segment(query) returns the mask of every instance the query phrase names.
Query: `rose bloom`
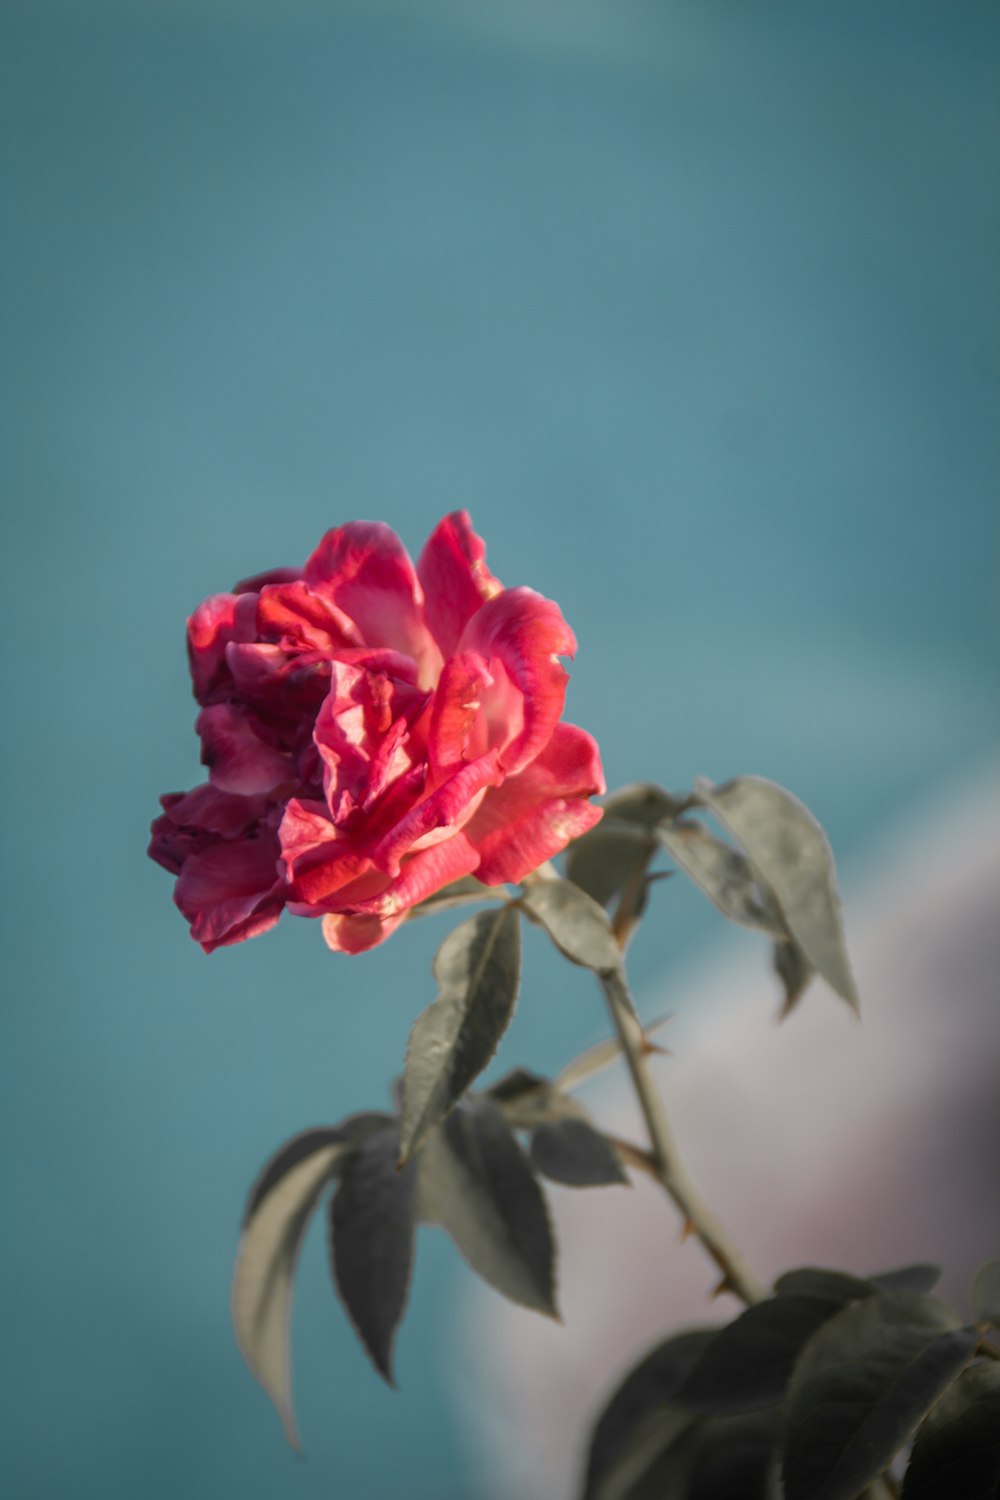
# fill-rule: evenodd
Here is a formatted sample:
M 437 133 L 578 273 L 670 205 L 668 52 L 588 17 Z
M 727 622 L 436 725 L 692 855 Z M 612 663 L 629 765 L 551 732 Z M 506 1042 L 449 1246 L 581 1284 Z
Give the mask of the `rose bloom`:
M 557 605 L 528 588 L 505 589 L 485 566 L 485 548 L 463 511 L 441 520 L 414 566 L 395 533 L 383 524 L 358 522 L 329 531 L 303 567 L 264 573 L 204 602 L 188 620 L 188 644 L 207 784 L 161 798 L 163 813 L 153 824 L 149 855 L 176 876 L 175 900 L 206 952 L 257 935 L 275 924 L 285 906 L 296 915 L 322 917 L 326 941 L 336 951 L 359 952 L 382 942 L 418 903 L 459 877 L 473 875 L 488 885 L 519 881 L 601 818 L 587 798 L 605 789 L 598 748 L 590 734 L 561 721 L 567 675 L 558 658 L 574 654 L 576 642 Z

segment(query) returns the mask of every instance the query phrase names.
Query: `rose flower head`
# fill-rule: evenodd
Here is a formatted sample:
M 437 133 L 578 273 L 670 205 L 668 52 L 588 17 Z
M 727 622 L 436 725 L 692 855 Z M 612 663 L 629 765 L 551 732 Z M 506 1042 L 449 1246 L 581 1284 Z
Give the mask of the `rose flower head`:
M 427 542 L 415 568 L 394 531 L 380 523 L 355 522 L 327 532 L 302 569 L 278 569 L 206 599 L 188 621 L 188 647 L 207 782 L 186 793 L 167 794 L 153 826 L 149 855 L 176 876 L 175 900 L 206 952 L 257 935 L 275 924 L 283 911 L 322 919 L 326 941 L 336 951 L 360 952 L 384 940 L 418 902 L 468 874 L 489 885 L 519 881 L 599 820 L 602 811 L 587 800 L 605 789 L 598 748 L 587 732 L 561 721 L 567 675 L 558 658 L 574 654 L 576 642 L 557 605 L 528 588 L 504 588 L 485 566 L 485 549 L 464 511 L 445 516 Z

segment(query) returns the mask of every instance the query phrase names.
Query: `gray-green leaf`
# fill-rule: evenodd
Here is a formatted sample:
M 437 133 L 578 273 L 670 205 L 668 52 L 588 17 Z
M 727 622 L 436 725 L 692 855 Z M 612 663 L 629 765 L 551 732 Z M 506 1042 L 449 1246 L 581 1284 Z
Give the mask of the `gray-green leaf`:
M 295 1266 L 308 1223 L 325 1189 L 355 1148 L 340 1129 L 308 1131 L 288 1142 L 265 1168 L 250 1196 L 235 1267 L 232 1294 L 232 1313 L 238 1345 L 250 1369 L 277 1407 L 290 1445 L 299 1447 L 292 1406 L 289 1337 Z
M 764 778 L 749 776 L 718 786 L 703 780 L 696 784 L 696 794 L 743 847 L 759 878 L 775 898 L 789 930 L 808 959 L 832 988 L 857 1010 L 858 999 L 844 938 L 841 907 L 832 853 L 822 828 L 805 806 L 789 792 Z
M 930 1412 L 917 1433 L 903 1487 L 903 1500 L 995 1500 L 1000 1493 L 1000 1363 L 984 1360 L 963 1371 Z
M 657 846 L 657 840 L 644 828 L 605 816 L 598 825 L 569 846 L 566 858 L 566 876 L 602 906 L 609 906 L 645 868 Z
M 508 888 L 504 886 L 487 886 L 473 876 L 466 876 L 455 881 L 416 904 L 408 913 L 411 918 L 439 913 L 459 906 L 473 903 L 508 899 Z
M 448 1232 L 467 1261 L 488 1282 L 513 1301 L 555 1316 L 555 1248 L 543 1195 L 528 1162 L 496 1103 L 482 1095 L 464 1101 L 427 1141 L 418 1158 L 417 1214 L 424 1221 L 441 1225 Z
M 493 1056 L 512 1015 L 517 997 L 520 973 L 520 931 L 518 910 L 510 905 L 478 914 L 457 927 L 441 945 L 433 966 L 440 990 L 437 999 L 419 1016 L 410 1036 L 404 1073 L 400 1147 L 402 1161 L 408 1159 L 457 1102 Z
M 558 879 L 538 881 L 527 888 L 522 898 L 522 904 L 528 915 L 545 928 L 559 950 L 573 962 L 601 974 L 617 970 L 621 964 L 621 954 L 614 937 L 608 917 L 601 906 L 571 881 Z
M 700 825 L 692 821 L 662 823 L 658 830 L 659 838 L 677 863 L 705 893 L 722 913 L 734 922 L 764 931 L 775 937 L 785 937 L 785 926 L 767 891 L 760 888 L 750 861 L 738 850 L 711 835 Z
M 975 1331 L 961 1328 L 951 1308 L 934 1297 L 912 1292 L 890 1292 L 847 1306 L 822 1326 L 806 1346 L 792 1376 L 786 1401 L 783 1473 L 786 1500 L 855 1500 L 859 1492 L 883 1471 L 923 1417 L 972 1357 L 976 1342 Z

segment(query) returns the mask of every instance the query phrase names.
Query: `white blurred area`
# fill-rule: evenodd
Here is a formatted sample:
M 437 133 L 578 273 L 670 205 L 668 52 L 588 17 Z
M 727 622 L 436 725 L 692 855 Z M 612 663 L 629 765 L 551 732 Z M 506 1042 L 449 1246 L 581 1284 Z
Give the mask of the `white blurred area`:
M 673 1052 L 656 1063 L 678 1142 L 704 1193 L 760 1275 L 769 1280 L 797 1264 L 821 1264 L 869 1273 L 914 1260 L 937 1260 L 945 1268 L 940 1290 L 964 1310 L 973 1270 L 1000 1251 L 1000 764 L 992 764 L 920 808 L 884 843 L 880 856 L 844 888 L 848 938 L 862 999 L 862 1024 L 817 980 L 787 1023 L 775 1025 L 777 989 L 755 960 L 751 933 L 735 959 L 709 961 L 685 989 L 681 1016 L 661 1035 Z M 731 1298 L 709 1299 L 719 1275 L 695 1241 L 680 1243 L 677 1213 L 650 1181 L 636 1180 L 632 1189 L 550 1190 L 559 1244 L 561 1325 L 511 1306 L 471 1280 L 458 1314 L 460 1388 L 478 1473 L 492 1476 L 483 1500 L 569 1500 L 576 1490 L 589 1424 L 626 1369 L 652 1344 L 679 1326 L 727 1320 L 737 1308 Z M 581 1094 L 600 1124 L 637 1141 L 646 1141 L 621 1068 L 617 1068 Z M 650 1017 L 678 1005 L 678 995 L 644 996 L 643 1012 Z

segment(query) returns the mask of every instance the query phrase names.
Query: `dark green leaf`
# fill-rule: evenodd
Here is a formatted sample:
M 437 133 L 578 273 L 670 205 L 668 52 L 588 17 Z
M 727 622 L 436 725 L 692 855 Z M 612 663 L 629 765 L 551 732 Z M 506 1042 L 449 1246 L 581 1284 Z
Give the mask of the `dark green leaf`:
M 784 997 L 780 1019 L 786 1018 L 798 1003 L 816 972 L 813 966 L 793 938 L 775 941 L 773 949 L 773 969 L 783 985 Z
M 994 1260 L 981 1267 L 975 1276 L 971 1298 L 974 1318 L 977 1323 L 989 1323 L 1000 1327 L 1000 1260 Z
M 786 790 L 760 777 L 743 777 L 720 786 L 699 781 L 695 792 L 744 848 L 762 884 L 774 895 L 787 927 L 805 955 L 832 988 L 857 1010 L 858 999 L 844 940 L 841 907 L 832 853 L 823 830 L 806 807 Z
M 549 1081 L 542 1076 L 524 1068 L 518 1067 L 505 1074 L 486 1090 L 489 1096 L 499 1103 L 512 1102 L 550 1087 Z
M 536 1168 L 553 1180 L 569 1186 L 595 1186 L 613 1184 L 627 1184 L 628 1179 L 613 1148 L 604 1135 L 583 1119 L 568 1118 L 551 1124 L 544 1124 L 534 1131 L 531 1143 L 531 1156 Z
M 360 1144 L 368 1135 L 381 1129 L 390 1122 L 391 1116 L 378 1112 L 365 1112 L 348 1118 L 335 1127 L 321 1127 L 305 1131 L 290 1139 L 268 1162 L 251 1190 L 244 1214 L 244 1225 L 254 1215 L 265 1197 L 297 1163 L 313 1155 L 325 1146 L 341 1142 Z
M 544 1198 L 528 1162 L 497 1104 L 484 1095 L 464 1101 L 428 1140 L 417 1159 L 419 1218 L 443 1226 L 474 1269 L 509 1299 L 555 1316 L 555 1249 Z
M 784 938 L 785 926 L 767 893 L 759 886 L 751 863 L 742 853 L 708 833 L 701 825 L 691 821 L 662 823 L 658 830 L 661 841 L 678 864 L 730 920 Z
M 916 1263 L 865 1277 L 838 1270 L 813 1267 L 800 1268 L 784 1273 L 775 1283 L 775 1291 L 779 1294 L 792 1293 L 827 1297 L 845 1303 L 889 1291 L 929 1292 L 941 1276 L 941 1267 L 930 1263 Z
M 868 1278 L 874 1285 L 884 1291 L 897 1291 L 930 1292 L 940 1279 L 941 1267 L 935 1264 L 921 1262 L 875 1274 Z
M 410 1036 L 404 1075 L 400 1147 L 402 1159 L 408 1159 L 465 1092 L 493 1056 L 512 1015 L 518 992 L 520 968 L 520 932 L 518 911 L 510 905 L 478 914 L 454 930 L 440 947 L 434 963 L 434 973 L 439 985 L 439 996 L 419 1017 Z
M 355 1148 L 348 1136 L 340 1129 L 309 1130 L 289 1141 L 266 1166 L 250 1195 L 237 1257 L 232 1290 L 232 1311 L 237 1343 L 249 1367 L 278 1409 L 290 1445 L 299 1447 L 292 1409 L 289 1334 L 295 1266 L 309 1220 L 326 1188 Z
M 522 1069 L 514 1069 L 484 1092 L 499 1104 L 508 1123 L 514 1130 L 531 1129 L 568 1118 L 586 1119 L 586 1112 L 576 1101 L 565 1095 L 550 1081 Z
M 607 915 L 601 906 L 570 880 L 538 880 L 526 889 L 522 898 L 522 904 L 528 915 L 545 928 L 560 951 L 573 962 L 601 974 L 616 970 L 621 966 L 621 956 Z
M 779 1412 L 772 1410 L 706 1421 L 698 1436 L 697 1452 L 689 1479 L 687 1500 L 766 1500 L 773 1491 L 772 1463 L 779 1423 Z
M 693 1330 L 675 1336 L 658 1345 L 631 1370 L 617 1389 L 594 1426 L 589 1448 L 582 1500 L 604 1500 L 604 1485 L 620 1462 L 636 1445 L 641 1448 L 644 1430 L 667 1412 L 673 1397 L 708 1344 L 715 1336 L 715 1330 Z M 674 1423 L 678 1434 L 690 1424 L 690 1414 L 680 1414 Z
M 996 1500 L 1000 1493 L 1000 1363 L 984 1360 L 963 1371 L 930 1412 L 917 1433 L 903 1487 L 903 1500 Z
M 801 1295 L 826 1298 L 843 1304 L 873 1295 L 878 1289 L 872 1280 L 838 1270 L 814 1267 L 801 1267 L 782 1274 L 773 1285 L 777 1295 Z
M 394 1126 L 366 1140 L 348 1160 L 330 1207 L 331 1259 L 336 1287 L 349 1317 L 377 1369 L 391 1385 L 391 1345 L 405 1307 L 413 1260 L 415 1168 L 413 1163 L 398 1171 L 398 1131 Z
M 840 1310 L 842 1303 L 825 1297 L 785 1294 L 753 1305 L 720 1331 L 702 1355 L 678 1393 L 678 1399 L 692 1409 L 712 1414 L 732 1414 L 764 1408 L 781 1400 L 801 1350 L 817 1329 Z
M 657 841 L 646 829 L 626 822 L 609 819 L 606 815 L 603 821 L 568 847 L 566 861 L 566 877 L 603 906 L 609 906 L 643 871 L 657 848 Z
M 595 1491 L 596 1500 L 688 1500 L 690 1479 L 699 1449 L 699 1439 L 706 1422 L 683 1408 L 668 1406 L 645 1421 L 634 1430 L 626 1447 L 617 1455 Z
M 885 1468 L 927 1412 L 973 1356 L 976 1332 L 960 1328 L 952 1310 L 935 1298 L 913 1292 L 890 1292 L 850 1305 L 826 1322 L 807 1344 L 793 1374 L 786 1401 L 783 1477 L 786 1500 L 851 1500 Z

